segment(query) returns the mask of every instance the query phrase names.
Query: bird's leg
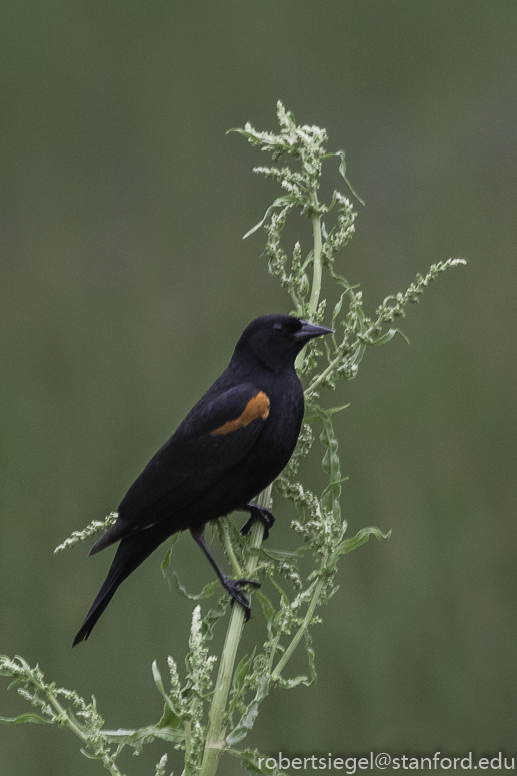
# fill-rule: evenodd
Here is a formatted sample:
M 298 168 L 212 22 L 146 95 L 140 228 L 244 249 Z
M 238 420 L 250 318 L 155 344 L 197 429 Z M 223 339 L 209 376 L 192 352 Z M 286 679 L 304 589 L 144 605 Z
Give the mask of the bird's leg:
M 246 535 L 249 533 L 254 522 L 258 519 L 264 524 L 264 533 L 263 540 L 265 541 L 269 536 L 269 532 L 275 522 L 275 518 L 271 512 L 265 508 L 252 504 L 247 504 L 241 508 L 241 511 L 249 511 L 250 517 L 241 529 L 241 534 Z
M 232 599 L 232 606 L 235 601 L 244 608 L 245 616 L 245 622 L 249 620 L 251 614 L 251 610 L 249 601 L 243 593 L 240 587 L 246 584 L 251 585 L 258 588 L 262 585 L 257 581 L 243 579 L 233 580 L 229 579 L 219 566 L 209 550 L 204 538 L 204 525 L 200 528 L 190 528 L 191 534 L 215 571 L 223 587 L 230 595 Z

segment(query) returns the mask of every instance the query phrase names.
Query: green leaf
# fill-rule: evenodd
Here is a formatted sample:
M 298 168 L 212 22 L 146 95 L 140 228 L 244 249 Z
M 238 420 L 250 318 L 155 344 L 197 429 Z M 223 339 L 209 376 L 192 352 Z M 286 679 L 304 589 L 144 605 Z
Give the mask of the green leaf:
M 154 681 L 161 695 L 168 700 L 168 697 L 165 691 L 162 678 L 156 660 L 152 664 L 152 672 Z
M 323 471 L 329 476 L 330 482 L 322 493 L 321 502 L 323 508 L 332 513 L 333 518 L 336 523 L 340 522 L 341 516 L 341 511 L 339 500 L 343 478 L 341 477 L 339 457 L 337 452 L 338 448 L 338 443 L 334 433 L 333 425 L 329 413 L 319 407 L 315 407 L 323 423 L 323 430 L 320 436 L 321 443 L 327 448 L 322 463 Z
M 39 724 L 51 724 L 53 720 L 46 719 L 32 712 L 27 712 L 14 718 L 0 717 L 0 723 L 9 724 L 20 724 L 29 722 Z
M 255 594 L 259 602 L 267 624 L 269 630 L 272 623 L 272 621 L 276 613 L 274 606 L 270 600 L 261 590 L 257 590 Z
M 277 590 L 280 594 L 283 601 L 286 606 L 290 606 L 290 599 L 280 585 L 273 576 L 269 576 L 269 580 L 271 583 Z
M 155 685 L 165 701 L 165 707 L 163 715 L 158 724 L 160 729 L 168 727 L 173 729 L 178 727 L 182 719 L 178 710 L 175 706 L 169 694 L 165 691 L 160 671 L 159 670 L 156 661 L 153 661 L 152 666 L 152 672 Z
M 231 746 L 234 744 L 238 743 L 246 737 L 248 733 L 252 728 L 255 720 L 258 715 L 259 704 L 254 701 L 247 707 L 246 715 L 241 718 L 241 722 L 231 731 L 226 740 L 227 744 Z
M 173 577 L 177 591 L 184 597 L 190 600 L 197 601 L 206 599 L 212 596 L 220 583 L 217 580 L 207 583 L 199 594 L 190 594 L 183 585 L 182 585 L 176 572 L 174 570 Z
M 348 481 L 350 477 L 346 476 L 348 477 L 343 477 L 339 480 L 329 483 L 324 489 L 322 493 L 321 500 L 324 503 L 327 498 L 332 494 L 332 492 L 336 485 L 341 485 L 341 483 Z
M 342 160 L 339 167 L 339 171 L 343 178 L 347 184 L 351 192 L 364 207 L 365 203 L 363 200 L 355 191 L 346 176 L 346 169 L 345 152 L 342 150 L 339 151 L 334 154 Z
M 256 652 L 256 646 L 250 656 L 246 655 L 242 658 L 234 672 L 233 681 L 233 687 L 236 692 L 238 692 L 242 686 L 251 668 Z
M 325 410 L 327 416 L 331 416 L 349 407 L 351 403 L 347 403 L 347 404 Z M 318 413 L 317 415 L 313 415 L 304 417 L 304 422 L 311 423 L 321 419 L 321 417 Z M 348 479 L 347 477 L 343 479 Z
M 367 347 L 365 343 L 361 343 L 356 350 L 349 360 L 350 365 L 359 365 L 366 351 L 366 347 Z
M 342 307 L 343 301 L 345 297 L 348 293 L 348 289 L 343 291 L 336 305 L 335 305 L 332 317 L 332 324 L 331 328 L 336 329 L 336 322 Z M 334 341 L 334 346 L 337 346 L 335 335 L 333 332 L 332 337 Z
M 317 681 L 317 676 L 315 662 L 315 653 L 314 649 L 312 645 L 312 638 L 308 629 L 306 629 L 304 634 L 306 651 L 308 658 L 309 667 L 310 675 L 310 681 L 307 686 L 314 686 Z
M 81 749 L 79 750 L 83 756 L 84 756 L 88 759 L 94 760 L 98 760 L 102 759 L 101 755 L 96 754 L 89 752 L 83 748 L 79 748 Z
M 273 560 L 280 562 L 289 562 L 297 559 L 303 556 L 305 552 L 309 549 L 307 546 L 299 546 L 295 551 L 282 550 L 278 550 L 270 548 L 260 548 L 261 553 Z M 253 554 L 252 550 L 249 554 Z
M 262 675 L 259 680 L 259 684 L 254 698 L 244 712 L 238 724 L 229 734 L 226 739 L 227 744 L 230 746 L 244 739 L 253 726 L 258 713 L 260 702 L 267 696 L 269 689 L 269 675 Z
M 385 534 L 379 529 L 375 527 L 365 527 L 358 532 L 353 538 L 347 539 L 340 543 L 335 552 L 339 555 L 349 553 L 368 541 L 371 535 L 379 540 L 391 538 L 391 530 Z
M 310 685 L 311 683 L 307 676 L 302 675 L 289 679 L 285 679 L 279 675 L 278 680 L 279 686 L 283 689 L 291 689 L 303 683 L 305 685 Z
M 390 328 L 389 331 L 379 337 L 373 341 L 373 345 L 381 345 L 386 343 L 390 341 L 396 334 L 400 334 L 408 345 L 410 342 L 406 335 L 400 329 L 396 328 Z
M 171 560 L 173 548 L 179 538 L 180 534 L 176 533 L 172 538 L 170 546 L 161 564 L 161 570 L 164 577 L 170 589 L 171 587 L 169 578 L 166 572 L 169 568 Z
M 179 730 L 183 718 L 179 715 L 172 711 L 166 703 L 162 715 L 160 719 L 156 725 L 160 730 L 168 728 L 169 729 L 175 731 Z M 183 730 L 181 727 L 181 731 Z
M 203 618 L 202 625 L 202 632 L 205 639 L 209 640 L 213 638 L 213 632 L 216 624 L 225 614 L 229 605 L 229 602 L 227 597 L 219 599 L 216 607 L 209 610 Z
M 276 199 L 273 203 L 267 210 L 262 220 L 245 234 L 242 239 L 246 239 L 259 229 L 267 220 L 275 208 L 281 208 L 289 206 L 293 207 L 298 204 L 298 197 L 287 195 Z
M 183 741 L 185 737 L 185 732 L 181 729 L 175 730 L 170 728 L 154 726 L 152 725 L 140 729 L 132 730 L 102 731 L 102 736 L 110 743 L 115 743 L 122 746 L 129 745 L 141 750 L 141 745 L 148 742 L 150 738 L 156 738 L 175 743 Z

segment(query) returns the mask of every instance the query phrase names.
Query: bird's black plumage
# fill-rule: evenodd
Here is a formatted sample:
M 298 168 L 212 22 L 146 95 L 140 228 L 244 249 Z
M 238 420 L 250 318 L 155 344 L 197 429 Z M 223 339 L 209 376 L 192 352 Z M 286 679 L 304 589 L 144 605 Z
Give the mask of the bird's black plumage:
M 229 581 L 212 559 L 203 539 L 203 529 L 208 522 L 238 509 L 247 509 L 253 518 L 268 516 L 249 503 L 278 476 L 289 460 L 297 442 L 304 411 L 303 390 L 294 368 L 295 358 L 309 339 L 332 331 L 288 315 L 267 315 L 252 321 L 240 337 L 228 367 L 192 409 L 173 435 L 154 456 L 130 488 L 120 504 L 117 521 L 91 550 L 93 554 L 116 542 L 120 543 L 105 581 L 74 641 L 74 646 L 87 638 L 120 584 L 165 540 L 178 531 L 189 529 L 209 559 L 226 589 L 249 612 L 249 603 L 239 588 L 246 580 Z

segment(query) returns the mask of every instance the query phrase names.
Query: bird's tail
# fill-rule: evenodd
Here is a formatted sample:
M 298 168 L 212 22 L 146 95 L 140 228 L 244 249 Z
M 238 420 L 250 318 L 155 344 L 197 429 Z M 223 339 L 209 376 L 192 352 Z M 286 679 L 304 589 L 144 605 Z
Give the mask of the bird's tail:
M 108 574 L 83 623 L 73 642 L 73 647 L 87 639 L 99 619 L 111 600 L 120 584 L 135 570 L 156 547 L 157 543 L 145 541 L 141 536 L 133 536 L 121 541 L 110 568 Z

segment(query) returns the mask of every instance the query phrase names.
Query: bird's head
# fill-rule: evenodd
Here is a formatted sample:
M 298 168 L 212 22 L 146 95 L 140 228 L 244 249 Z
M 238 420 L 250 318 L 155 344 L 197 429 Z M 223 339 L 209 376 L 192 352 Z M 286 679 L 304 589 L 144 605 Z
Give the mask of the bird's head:
M 334 330 L 288 315 L 277 314 L 263 316 L 256 319 L 247 326 L 236 345 L 234 357 L 243 358 L 256 358 L 273 371 L 278 372 L 285 368 L 292 368 L 298 354 L 309 340 L 330 333 Z

